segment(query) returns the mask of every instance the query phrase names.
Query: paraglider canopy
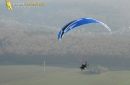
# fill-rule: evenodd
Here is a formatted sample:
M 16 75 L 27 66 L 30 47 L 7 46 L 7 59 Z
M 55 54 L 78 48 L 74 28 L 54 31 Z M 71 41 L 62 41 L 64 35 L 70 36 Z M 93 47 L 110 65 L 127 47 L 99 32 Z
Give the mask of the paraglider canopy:
M 77 27 L 82 25 L 94 23 L 104 25 L 102 26 L 106 27 L 110 34 L 112 34 L 111 29 L 104 23 L 98 20 L 90 18 L 79 18 L 81 19 L 74 20 L 68 23 L 62 28 L 58 34 L 58 40 L 62 40 L 61 39 L 64 35 L 65 34 L 69 32 L 71 30 Z

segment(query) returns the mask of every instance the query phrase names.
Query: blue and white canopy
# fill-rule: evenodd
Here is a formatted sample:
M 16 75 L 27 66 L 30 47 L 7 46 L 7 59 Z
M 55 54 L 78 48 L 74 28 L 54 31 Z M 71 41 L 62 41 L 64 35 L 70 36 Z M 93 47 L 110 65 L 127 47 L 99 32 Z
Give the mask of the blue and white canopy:
M 71 30 L 79 26 L 87 24 L 89 24 L 93 23 L 91 24 L 95 23 L 103 25 L 105 27 L 106 27 L 110 34 L 112 34 L 111 29 L 104 23 L 95 19 L 89 18 L 82 18 L 75 20 L 68 23 L 61 29 L 58 35 L 58 40 L 62 40 L 61 39 L 64 35 L 65 34 Z

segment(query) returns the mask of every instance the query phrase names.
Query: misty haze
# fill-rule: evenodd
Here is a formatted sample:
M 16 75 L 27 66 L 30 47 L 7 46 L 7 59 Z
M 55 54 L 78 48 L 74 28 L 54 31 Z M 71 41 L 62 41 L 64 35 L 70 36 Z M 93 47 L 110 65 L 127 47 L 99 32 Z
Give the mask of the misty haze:
M 129 21 L 130 17 L 129 5 L 130 1 L 128 0 L 121 1 L 117 0 L 71 0 L 38 0 L 40 1 L 32 0 L 9 0 L 13 3 L 37 2 L 41 2 L 45 3 L 45 6 L 35 7 L 13 7 L 12 11 L 7 10 L 5 0 L 2 0 L 0 4 L 0 57 L 0 85 L 84 85 L 129 85 L 130 83 L 130 37 L 130 25 Z M 113 33 L 110 35 L 108 30 L 103 26 L 99 24 L 93 24 L 83 25 L 75 28 L 69 32 L 65 34 L 63 38 L 59 41 L 57 37 L 60 30 L 68 23 L 72 21 L 81 18 L 92 18 L 96 19 L 105 23 L 109 26 Z M 86 60 L 89 65 L 84 71 L 79 68 Z

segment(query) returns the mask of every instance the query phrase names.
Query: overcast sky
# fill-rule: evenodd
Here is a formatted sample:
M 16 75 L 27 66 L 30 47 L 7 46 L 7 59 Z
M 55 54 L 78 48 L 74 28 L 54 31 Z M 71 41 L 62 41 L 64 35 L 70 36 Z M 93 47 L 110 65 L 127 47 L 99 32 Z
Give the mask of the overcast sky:
M 129 27 L 129 23 L 128 21 L 130 17 L 129 7 L 130 9 L 129 3 L 130 1 L 128 0 L 90 0 L 11 0 L 12 3 L 17 3 L 34 2 L 44 2 L 45 4 L 45 6 L 37 8 L 29 8 L 31 7 L 24 8 L 14 8 L 13 6 L 13 11 L 7 11 L 5 4 L 5 0 L 0 0 L 1 4 L 0 8 L 2 12 L 0 13 L 0 17 L 4 17 L 3 16 L 7 18 L 7 17 L 11 19 L 13 18 L 14 20 L 14 17 L 16 21 L 22 22 L 31 23 L 30 21 L 38 23 L 44 23 L 44 24 L 49 26 L 60 27 L 67 23 L 67 22 L 80 18 L 85 17 L 89 17 L 98 19 L 106 23 L 115 30 L 120 29 L 124 27 Z

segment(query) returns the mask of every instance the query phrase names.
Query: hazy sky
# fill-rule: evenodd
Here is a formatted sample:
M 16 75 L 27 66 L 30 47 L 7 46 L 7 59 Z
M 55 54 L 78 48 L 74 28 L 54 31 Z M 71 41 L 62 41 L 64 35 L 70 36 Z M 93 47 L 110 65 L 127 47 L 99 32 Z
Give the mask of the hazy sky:
M 45 3 L 45 6 L 39 7 L 31 7 L 21 8 L 23 7 L 15 8 L 13 5 L 13 11 L 9 11 L 6 9 L 5 0 L 1 0 L 0 9 L 1 10 L 0 15 L 0 28 L 4 28 L 5 29 L 1 29 L 1 41 L 3 49 L 1 49 L 1 53 L 11 52 L 22 53 L 22 52 L 26 54 L 33 53 L 39 53 L 50 52 L 49 49 L 53 50 L 58 49 L 60 51 L 59 43 L 54 44 L 53 42 L 58 42 L 57 37 L 57 35 L 60 29 L 67 23 L 73 20 L 85 17 L 87 18 L 88 17 L 97 19 L 107 24 L 111 29 L 113 34 L 111 37 L 113 37 L 114 33 L 117 34 L 126 34 L 128 38 L 129 36 L 130 28 L 130 14 L 129 10 L 130 8 L 129 4 L 130 0 L 77 0 L 36 0 L 38 1 L 32 0 L 11 0 L 12 3 L 16 3 L 35 2 L 41 2 Z M 117 39 L 116 38 L 117 43 L 116 43 L 117 47 L 115 49 L 115 44 L 113 44 L 113 48 L 109 47 L 112 45 L 108 42 L 107 47 L 108 45 L 108 49 L 104 47 L 100 49 L 100 45 L 99 48 L 100 50 L 96 50 L 98 51 L 102 51 L 103 52 L 105 48 L 109 53 L 109 49 L 112 49 L 120 53 L 120 48 L 123 54 L 123 52 L 125 52 L 129 53 L 129 45 L 127 40 L 123 42 L 123 40 L 119 41 L 119 45 Z M 109 34 L 108 30 L 102 26 L 93 25 L 86 26 L 86 25 L 80 27 L 84 29 L 84 30 L 86 34 L 92 33 L 96 36 L 98 36 L 94 34 L 98 33 L 104 35 L 105 35 L 105 32 Z M 46 37 L 46 33 L 51 34 L 52 31 L 53 33 L 49 36 L 50 38 L 49 40 L 47 35 Z M 64 49 L 68 49 L 67 51 L 71 50 L 65 46 L 64 45 L 65 41 L 63 44 Z M 15 30 L 10 31 L 5 28 L 11 28 Z M 31 30 L 30 29 L 38 30 L 38 32 L 35 32 Z M 29 29 L 29 30 L 30 31 L 20 30 L 23 29 Z M 120 42 L 122 42 L 122 47 L 118 48 L 120 46 Z M 94 43 L 95 42 L 99 41 L 97 39 L 96 37 Z M 124 42 L 127 42 L 126 48 Z M 103 42 L 106 42 L 105 38 L 104 40 L 103 38 Z M 115 42 L 114 38 L 112 43 L 114 43 Z M 46 41 L 46 44 L 42 43 Z M 101 44 L 101 41 L 97 43 Z M 84 40 L 85 44 L 86 46 L 86 40 L 85 42 Z M 55 46 L 59 48 L 52 47 Z M 79 32 L 78 27 L 77 30 Z M 78 49 L 78 45 L 74 45 L 77 46 Z M 70 34 L 71 32 L 73 36 L 73 34 L 71 31 Z M 86 49 L 88 50 L 87 46 Z M 67 36 L 66 39 L 68 39 Z M 65 43 L 68 44 L 68 42 Z M 92 45 L 93 46 L 97 44 Z M 96 47 L 91 47 L 94 48 Z
M 31 22 L 33 22 L 43 24 L 49 26 L 57 27 L 59 28 L 68 22 L 73 20 L 76 19 L 84 17 L 89 17 L 98 19 L 106 23 L 115 30 L 124 28 L 125 27 L 129 27 L 129 23 L 128 21 L 130 17 L 129 7 L 130 9 L 129 3 L 130 1 L 128 0 L 107 0 L 11 0 L 12 3 L 16 3 L 35 2 L 44 2 L 45 4 L 45 6 L 37 8 L 29 8 L 31 7 L 23 8 L 17 8 L 13 7 L 13 11 L 7 11 L 5 4 L 5 0 L 2 0 L 1 3 L 2 4 L 0 7 L 2 8 L 0 8 L 2 12 L 0 13 L 0 17 L 4 18 L 3 17 L 3 16 L 8 19 L 14 19 L 19 22 L 23 22 L 35 24 Z

